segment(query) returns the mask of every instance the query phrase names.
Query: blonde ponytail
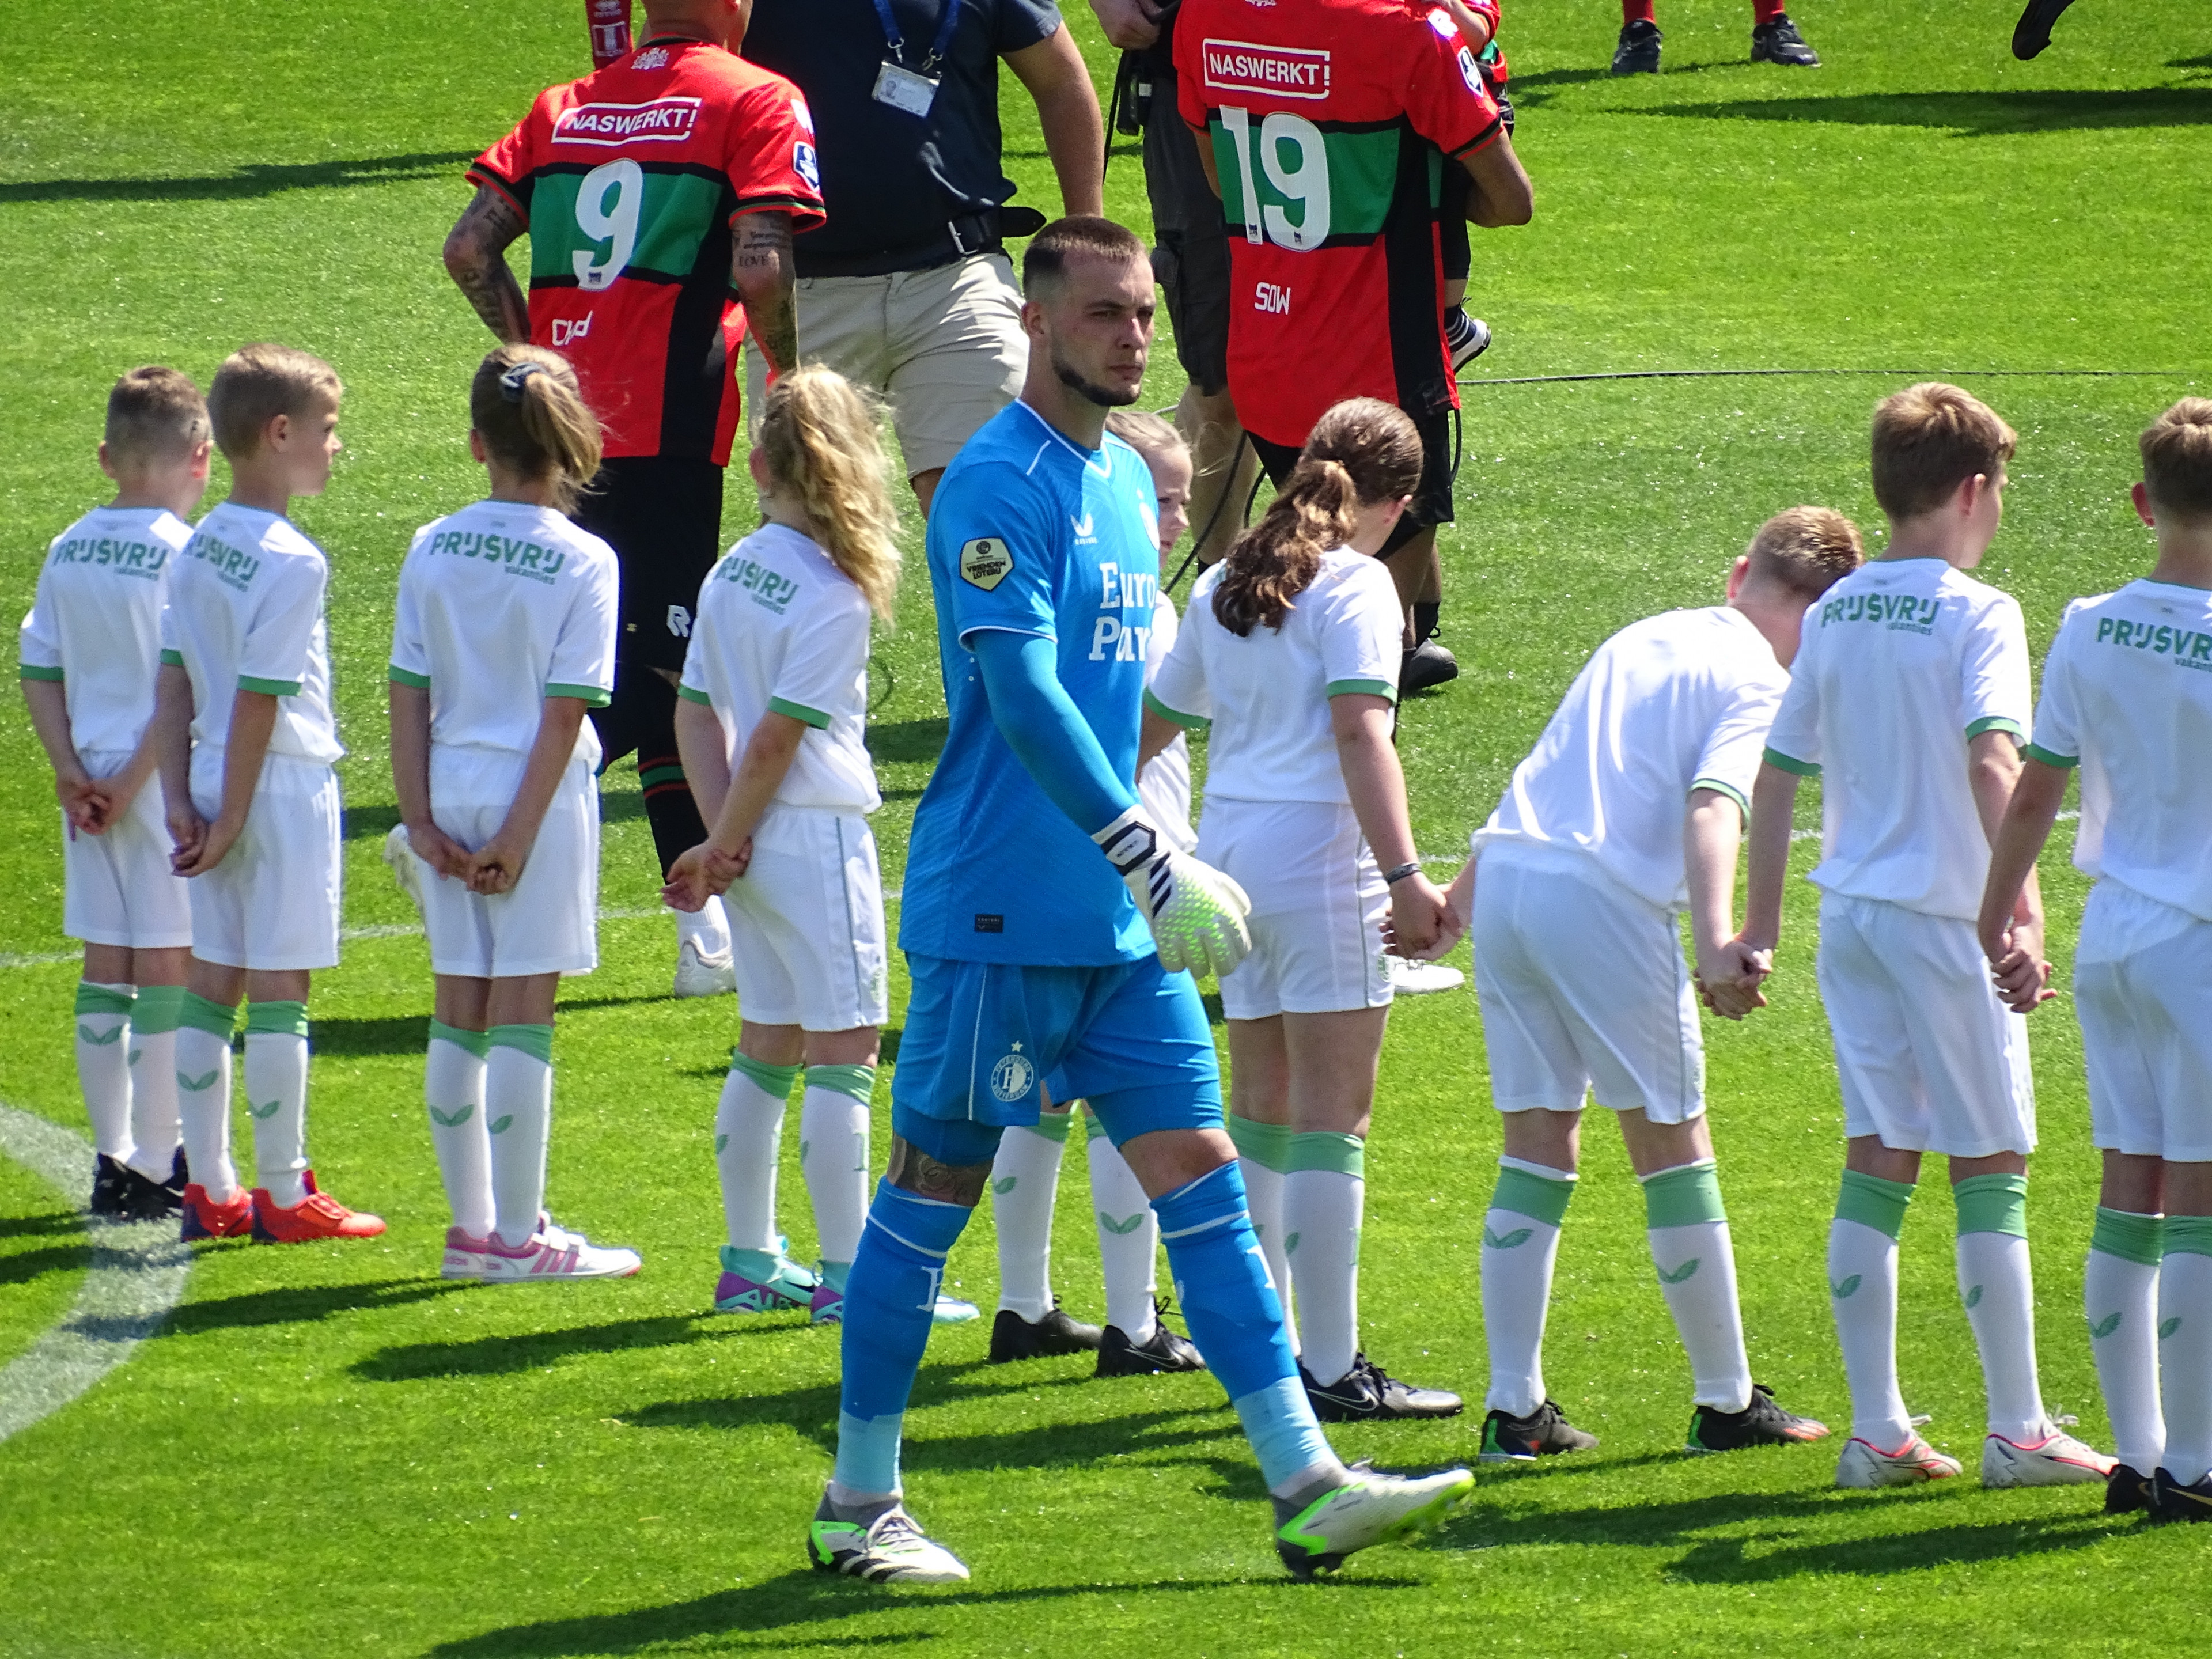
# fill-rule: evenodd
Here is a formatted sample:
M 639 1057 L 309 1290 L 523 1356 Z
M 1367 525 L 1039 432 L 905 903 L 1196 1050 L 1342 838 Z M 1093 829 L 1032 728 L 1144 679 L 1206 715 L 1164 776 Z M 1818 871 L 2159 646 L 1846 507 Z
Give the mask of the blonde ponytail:
M 549 505 L 562 514 L 572 513 L 582 489 L 599 470 L 603 454 L 600 423 L 584 402 L 574 368 L 558 353 L 531 344 L 507 344 L 487 355 L 476 373 L 471 390 L 471 420 L 490 456 L 527 479 L 545 485 Z
M 1346 542 L 1352 532 L 1358 507 L 1409 495 L 1419 483 L 1423 456 L 1418 429 L 1401 410 L 1380 400 L 1358 398 L 1332 405 L 1316 422 L 1297 464 L 1258 524 L 1243 532 L 1231 547 L 1212 595 L 1213 615 L 1224 629 L 1244 638 L 1258 625 L 1279 629 L 1296 598 L 1312 584 L 1323 554 Z
M 880 434 L 881 410 L 875 400 L 826 367 L 804 366 L 781 377 L 769 391 L 757 441 L 773 480 L 800 506 L 832 562 L 855 583 L 880 621 L 889 623 L 900 573 L 900 556 L 895 538 L 897 521 Z

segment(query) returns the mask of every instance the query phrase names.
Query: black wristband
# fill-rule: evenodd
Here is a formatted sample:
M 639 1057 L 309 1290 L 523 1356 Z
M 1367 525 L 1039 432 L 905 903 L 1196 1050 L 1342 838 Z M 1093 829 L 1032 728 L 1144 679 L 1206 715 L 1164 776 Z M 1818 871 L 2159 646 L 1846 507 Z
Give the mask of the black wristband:
M 1410 876 L 1419 872 L 1421 866 L 1418 861 L 1410 861 L 1382 872 L 1386 886 L 1392 885 Z

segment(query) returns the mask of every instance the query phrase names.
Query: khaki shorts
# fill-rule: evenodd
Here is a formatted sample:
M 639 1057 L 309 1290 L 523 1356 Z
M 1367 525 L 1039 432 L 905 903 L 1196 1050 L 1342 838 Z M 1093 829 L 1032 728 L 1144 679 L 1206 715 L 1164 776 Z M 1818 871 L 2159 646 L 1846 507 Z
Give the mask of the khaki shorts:
M 1005 254 L 980 254 L 934 269 L 873 276 L 807 278 L 796 283 L 796 312 L 801 359 L 823 365 L 888 399 L 908 477 L 945 467 L 973 434 L 1019 394 L 1026 368 L 1027 345 L 1019 324 L 1021 300 Z M 746 352 L 748 430 L 756 439 L 765 404 L 765 362 L 760 351 Z

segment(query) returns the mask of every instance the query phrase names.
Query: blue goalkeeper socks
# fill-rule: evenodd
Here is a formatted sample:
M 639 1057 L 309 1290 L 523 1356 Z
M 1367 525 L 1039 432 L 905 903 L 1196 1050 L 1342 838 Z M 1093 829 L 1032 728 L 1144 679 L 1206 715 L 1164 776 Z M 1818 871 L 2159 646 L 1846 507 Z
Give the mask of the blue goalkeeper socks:
M 883 1496 L 899 1492 L 898 1456 L 902 1419 L 928 1339 L 945 1258 L 970 1218 L 969 1208 L 920 1197 L 880 1181 L 854 1261 L 847 1274 L 842 1341 L 842 1395 L 835 1481 L 848 1493 Z
M 1153 1201 L 1176 1290 L 1194 1344 L 1224 1387 L 1242 1421 L 1271 1492 L 1283 1497 L 1341 1468 L 1314 1419 L 1282 1328 L 1281 1308 L 1249 1221 L 1242 1174 L 1232 1162 Z

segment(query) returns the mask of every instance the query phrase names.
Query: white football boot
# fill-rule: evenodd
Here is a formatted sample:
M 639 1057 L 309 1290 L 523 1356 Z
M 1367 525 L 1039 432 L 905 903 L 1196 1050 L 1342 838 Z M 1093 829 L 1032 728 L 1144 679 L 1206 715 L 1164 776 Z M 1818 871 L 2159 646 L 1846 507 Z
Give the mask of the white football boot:
M 2026 1445 L 1992 1433 L 1984 1439 L 1980 1471 L 1982 1486 L 1991 1488 L 2106 1483 L 2117 1461 L 2046 1422 L 2044 1438 Z
M 1956 1476 L 1962 1472 L 1959 1461 L 1936 1450 L 1916 1431 L 1902 1447 L 1893 1451 L 1884 1450 L 1856 1436 L 1847 1442 L 1839 1458 L 1835 1480 L 1838 1488 L 1869 1489 L 1911 1485 Z

